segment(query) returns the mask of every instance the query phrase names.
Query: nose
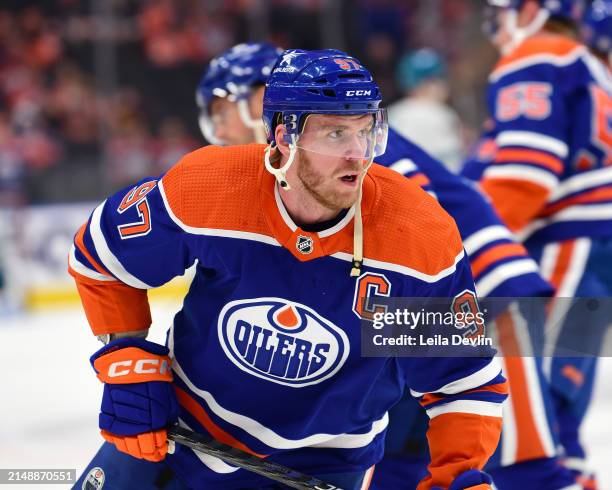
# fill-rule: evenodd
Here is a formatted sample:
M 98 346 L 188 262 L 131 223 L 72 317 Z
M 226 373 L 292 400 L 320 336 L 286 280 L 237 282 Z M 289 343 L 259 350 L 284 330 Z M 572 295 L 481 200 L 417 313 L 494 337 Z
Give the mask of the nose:
M 352 137 L 345 150 L 344 155 L 345 160 L 363 160 L 366 156 L 367 144 L 367 140 L 357 134 Z

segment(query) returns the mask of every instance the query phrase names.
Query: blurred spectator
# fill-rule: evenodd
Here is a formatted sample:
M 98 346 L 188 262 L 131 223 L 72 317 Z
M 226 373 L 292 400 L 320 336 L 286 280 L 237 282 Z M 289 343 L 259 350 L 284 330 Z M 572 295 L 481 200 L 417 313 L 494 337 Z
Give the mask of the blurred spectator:
M 21 150 L 22 157 L 27 164 L 31 173 L 36 173 L 36 171 L 52 166 L 57 162 L 61 154 L 61 150 L 57 142 L 52 139 L 43 128 L 34 128 L 24 132 L 19 138 L 19 143 Z
M 459 117 L 447 103 L 449 95 L 449 86 L 445 78 L 446 67 L 440 56 L 432 49 L 424 48 L 408 54 L 401 59 L 397 69 L 397 83 L 405 94 L 403 98 L 389 107 L 389 122 L 400 134 L 421 146 L 446 165 L 449 170 L 456 173 L 460 170 L 460 166 L 463 159 Z
M 96 106 L 96 94 L 91 80 L 87 77 L 75 66 L 65 62 L 57 68 L 55 82 L 50 89 L 45 109 L 47 117 L 56 124 L 58 129 L 69 142 L 76 145 L 83 144 L 91 144 L 95 142 L 98 136 L 98 110 Z
M 24 38 L 24 43 L 25 61 L 33 67 L 37 69 L 46 69 L 58 60 L 62 53 L 62 44 L 58 33 L 54 31 L 52 26 L 45 20 L 41 11 L 33 7 L 25 9 L 21 17 L 21 27 Z
M 203 4 L 199 6 L 195 3 L 188 9 L 177 9 L 177 3 L 169 0 L 157 0 L 145 4 L 138 18 L 146 54 L 153 64 L 161 68 L 170 68 L 179 66 L 186 62 L 201 63 L 227 48 L 232 44 L 233 38 L 230 24 L 225 16 L 203 10 Z

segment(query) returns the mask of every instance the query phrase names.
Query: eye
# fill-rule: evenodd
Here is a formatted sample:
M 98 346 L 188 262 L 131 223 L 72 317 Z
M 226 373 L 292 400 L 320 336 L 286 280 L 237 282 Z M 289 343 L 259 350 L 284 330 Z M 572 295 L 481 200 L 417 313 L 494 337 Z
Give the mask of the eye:
M 328 136 L 333 139 L 338 139 L 342 137 L 343 135 L 343 130 L 335 130 L 328 133 Z
M 358 132 L 358 137 L 363 139 L 367 138 L 371 131 L 371 128 L 367 128 L 369 129 L 363 129 Z

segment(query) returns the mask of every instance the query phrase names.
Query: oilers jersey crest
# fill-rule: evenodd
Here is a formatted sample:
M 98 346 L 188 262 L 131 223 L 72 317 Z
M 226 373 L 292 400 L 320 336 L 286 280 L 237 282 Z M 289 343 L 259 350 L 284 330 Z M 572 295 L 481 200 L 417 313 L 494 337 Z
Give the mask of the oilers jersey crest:
M 219 341 L 228 357 L 241 369 L 248 373 L 283 385 L 301 387 L 316 383 L 333 376 L 345 363 L 349 352 L 348 338 L 342 329 L 322 317 L 315 311 L 304 305 L 289 302 L 280 298 L 259 298 L 255 300 L 239 300 L 228 303 L 219 314 L 218 329 Z
M 331 473 L 367 470 L 382 457 L 389 408 L 399 400 L 407 386 L 431 416 L 429 438 L 440 450 L 431 467 L 431 477 L 424 487 L 450 482 L 452 468 L 446 464 L 461 433 L 488 433 L 477 459 L 486 459 L 497 443 L 506 388 L 498 361 L 490 357 L 454 358 L 420 358 L 360 357 L 360 324 L 373 313 L 362 297 L 428 296 L 452 298 L 475 287 L 455 223 L 428 194 L 402 176 L 379 165 L 372 165 L 363 183 L 364 262 L 361 277 L 351 278 L 354 208 L 331 228 L 317 232 L 307 232 L 294 223 L 285 209 L 274 177 L 263 169 L 263 145 L 205 147 L 186 156 L 160 179 L 149 179 L 115 194 L 95 209 L 87 223 L 77 232 L 69 263 L 94 334 L 145 329 L 152 323 L 145 290 L 164 284 L 197 261 L 196 272 L 188 294 L 169 331 L 167 343 L 173 360 L 174 386 L 181 409 L 180 424 L 246 451 L 305 472 Z M 262 478 L 211 457 L 183 449 L 167 459 L 176 472 L 189 486 L 228 489 L 261 486 Z

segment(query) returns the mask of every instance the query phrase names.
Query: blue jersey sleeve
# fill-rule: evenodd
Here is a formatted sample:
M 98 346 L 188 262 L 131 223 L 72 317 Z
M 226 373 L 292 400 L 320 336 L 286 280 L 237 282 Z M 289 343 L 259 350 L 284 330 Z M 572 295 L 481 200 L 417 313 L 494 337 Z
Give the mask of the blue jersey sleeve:
M 77 271 L 90 277 L 98 277 L 92 273 L 102 273 L 134 288 L 145 289 L 157 287 L 182 274 L 195 260 L 188 243 L 187 236 L 172 219 L 159 180 L 148 178 L 111 196 L 95 209 L 83 230 L 81 243 L 75 241 L 75 254 Z

